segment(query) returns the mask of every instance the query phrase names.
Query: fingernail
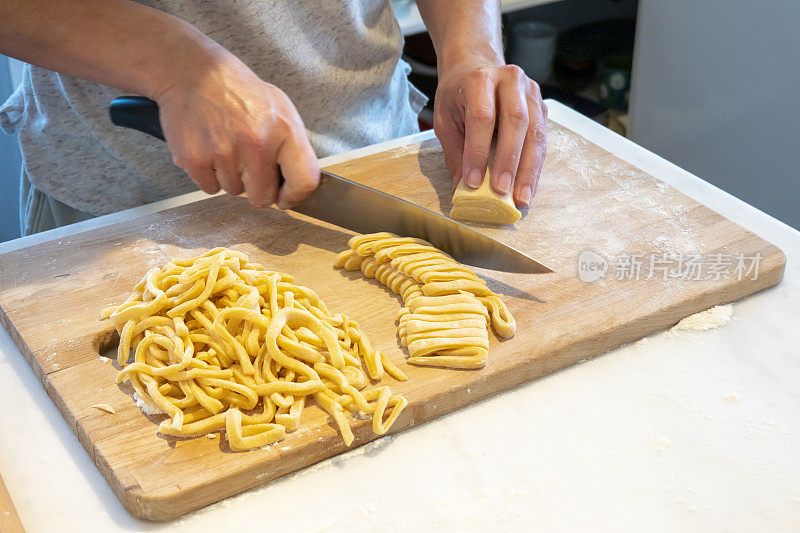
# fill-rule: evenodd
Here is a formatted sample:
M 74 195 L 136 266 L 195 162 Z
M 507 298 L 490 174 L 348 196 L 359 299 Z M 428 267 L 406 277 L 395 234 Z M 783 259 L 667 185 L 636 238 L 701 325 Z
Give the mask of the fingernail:
M 532 197 L 532 190 L 530 186 L 526 186 L 521 190 L 520 195 L 520 199 L 523 204 L 527 206 L 530 202 Z
M 505 171 L 501 174 L 498 180 L 497 185 L 498 190 L 503 194 L 507 194 L 511 189 L 513 182 L 513 177 L 510 172 Z
M 480 187 L 483 181 L 483 176 L 479 169 L 472 169 L 466 178 L 466 184 L 472 188 L 476 188 Z

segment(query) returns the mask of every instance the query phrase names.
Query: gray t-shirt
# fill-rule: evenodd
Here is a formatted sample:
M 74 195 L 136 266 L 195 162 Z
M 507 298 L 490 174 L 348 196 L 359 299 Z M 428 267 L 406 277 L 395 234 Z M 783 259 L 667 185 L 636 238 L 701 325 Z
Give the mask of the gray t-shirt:
M 312 145 L 319 157 L 417 132 L 417 115 L 426 98 L 407 81 L 409 66 L 400 59 L 403 39 L 388 0 L 221 0 L 212 2 L 197 0 L 149 0 L 144 3 L 188 21 L 243 60 L 259 77 L 283 90 L 295 104 L 305 124 Z M 26 173 L 36 188 L 71 207 L 97 216 L 196 190 L 184 171 L 174 166 L 165 144 L 141 133 L 113 126 L 108 119 L 108 103 L 120 93 L 117 89 L 39 68 L 26 66 L 21 86 L 0 109 L 0 126 L 7 132 L 18 132 Z

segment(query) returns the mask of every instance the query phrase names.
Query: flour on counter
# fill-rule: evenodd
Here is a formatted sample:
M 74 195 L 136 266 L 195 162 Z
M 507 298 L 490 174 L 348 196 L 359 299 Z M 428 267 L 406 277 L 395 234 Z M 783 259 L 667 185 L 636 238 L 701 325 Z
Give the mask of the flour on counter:
M 163 414 L 163 411 L 159 408 L 148 403 L 146 401 L 139 397 L 137 393 L 133 393 L 133 398 L 137 407 L 146 415 L 150 416 L 151 415 Z
M 740 397 L 737 393 L 733 392 L 728 392 L 722 396 L 723 400 L 724 400 L 731 403 L 736 402 L 740 399 Z
M 727 324 L 730 322 L 733 312 L 733 304 L 715 306 L 706 310 L 687 317 L 683 319 L 675 326 L 671 329 L 678 331 L 703 331 L 716 328 Z
M 660 453 L 664 452 L 671 442 L 666 438 L 660 435 L 651 435 L 649 440 L 654 450 Z

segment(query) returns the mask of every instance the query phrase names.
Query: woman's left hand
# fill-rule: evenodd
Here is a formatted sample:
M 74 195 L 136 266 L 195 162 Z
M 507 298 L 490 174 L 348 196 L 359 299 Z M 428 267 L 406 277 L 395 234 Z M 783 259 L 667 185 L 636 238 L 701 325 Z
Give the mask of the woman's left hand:
M 442 145 L 447 165 L 453 176 L 455 187 L 462 178 L 469 187 L 478 188 L 485 176 L 494 134 L 497 133 L 495 159 L 491 174 L 493 189 L 502 195 L 512 191 L 516 205 L 527 206 L 535 193 L 546 152 L 547 112 L 538 84 L 526 76 L 522 69 L 515 65 L 500 65 L 477 61 L 440 68 L 434 113 L 434 130 Z

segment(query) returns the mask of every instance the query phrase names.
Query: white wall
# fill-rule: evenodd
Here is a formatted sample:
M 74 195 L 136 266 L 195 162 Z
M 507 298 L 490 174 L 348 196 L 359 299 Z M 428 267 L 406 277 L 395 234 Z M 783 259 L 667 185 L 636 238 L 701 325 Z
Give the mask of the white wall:
M 800 228 L 800 66 L 800 0 L 765 0 L 754 2 L 731 0 L 640 0 L 630 113 L 630 138 L 721 188 L 795 227 Z

